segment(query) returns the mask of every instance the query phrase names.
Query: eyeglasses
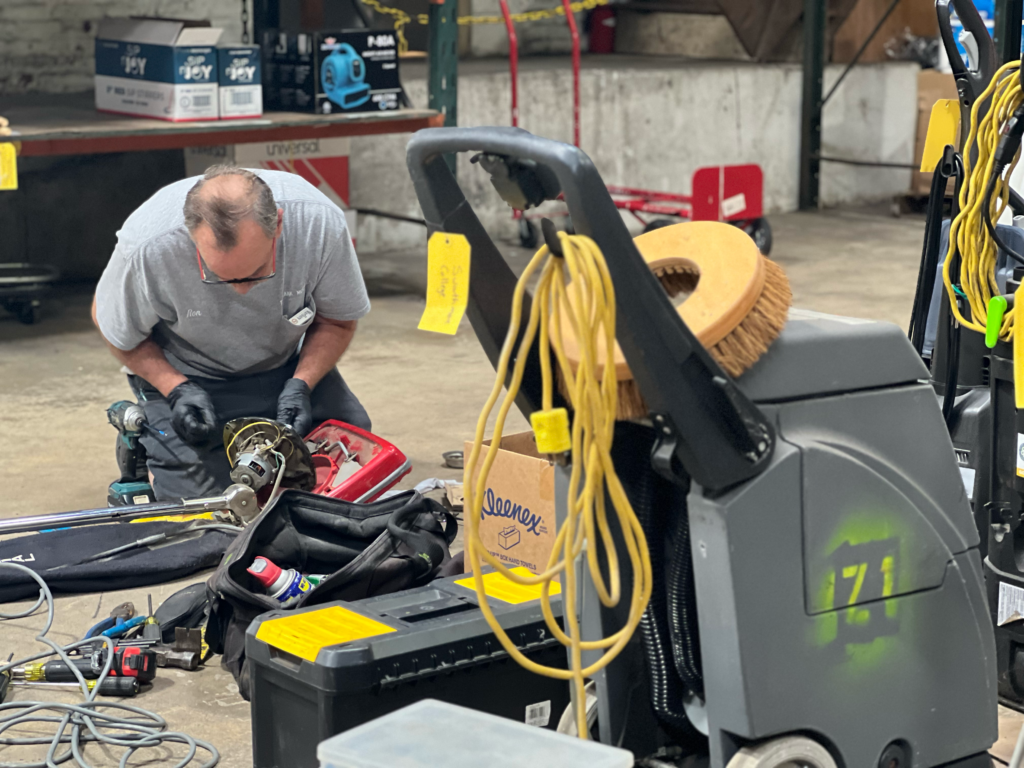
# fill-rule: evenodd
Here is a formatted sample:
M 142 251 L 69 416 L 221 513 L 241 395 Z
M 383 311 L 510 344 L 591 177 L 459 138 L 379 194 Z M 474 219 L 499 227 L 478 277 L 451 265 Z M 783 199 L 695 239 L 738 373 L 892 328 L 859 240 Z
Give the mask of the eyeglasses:
M 270 274 L 231 279 L 220 279 L 205 265 L 197 245 L 196 250 L 197 260 L 201 277 L 201 281 L 206 284 L 236 284 L 253 283 L 267 280 L 275 276 L 276 272 L 276 236 L 272 242 L 272 261 Z

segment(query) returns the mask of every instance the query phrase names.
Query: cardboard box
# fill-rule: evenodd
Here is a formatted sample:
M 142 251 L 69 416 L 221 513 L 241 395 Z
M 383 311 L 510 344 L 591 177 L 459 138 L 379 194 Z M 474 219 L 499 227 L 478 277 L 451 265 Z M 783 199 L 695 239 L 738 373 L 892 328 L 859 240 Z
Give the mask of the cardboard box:
M 262 116 L 263 109 L 261 53 L 258 45 L 231 45 L 218 48 L 219 99 L 220 105 L 219 114 L 222 119 L 252 118 Z
M 400 106 L 402 89 L 399 78 L 396 38 L 392 31 L 370 30 L 308 33 L 271 30 L 264 33 L 263 44 L 264 80 L 264 102 L 267 109 L 324 113 L 377 111 L 396 109 Z
M 248 144 L 188 148 L 184 150 L 186 176 L 198 176 L 212 165 L 230 162 L 246 168 L 276 170 L 297 173 L 316 187 L 344 211 L 351 236 L 356 239 L 356 212 L 348 209 L 350 197 L 349 167 L 350 139 L 346 137 L 265 142 Z
M 480 525 L 481 540 L 490 553 L 509 566 L 523 566 L 535 573 L 545 570 L 557 532 L 555 516 L 554 489 L 555 466 L 537 452 L 532 431 L 503 437 L 499 452 L 488 476 Z M 473 443 L 465 443 L 465 457 L 470 455 Z
M 315 60 L 313 53 L 314 42 L 312 33 L 293 33 L 267 29 L 264 33 L 262 49 L 264 58 L 264 102 L 267 109 L 286 111 L 314 112 L 316 88 L 313 75 Z
M 214 120 L 218 118 L 217 45 L 222 29 L 210 27 L 208 23 L 160 19 L 131 19 L 113 18 L 100 20 L 95 43 L 95 101 L 97 110 L 176 121 Z
M 952 74 L 933 70 L 922 70 L 918 75 L 918 113 L 914 164 L 919 168 L 923 153 L 932 107 L 940 99 L 958 99 L 957 88 Z M 932 172 L 924 173 L 916 170 L 912 172 L 911 194 L 918 196 L 929 196 L 932 182 Z M 952 179 L 946 193 L 952 194 Z

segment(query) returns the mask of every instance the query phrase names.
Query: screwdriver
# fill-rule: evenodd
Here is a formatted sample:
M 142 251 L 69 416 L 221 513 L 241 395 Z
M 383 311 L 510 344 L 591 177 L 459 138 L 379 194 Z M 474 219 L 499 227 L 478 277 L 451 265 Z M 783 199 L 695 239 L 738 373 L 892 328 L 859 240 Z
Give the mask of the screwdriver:
M 129 677 L 106 677 L 99 687 L 98 694 L 102 696 L 115 697 L 134 697 L 139 691 L 139 684 L 137 679 Z M 81 691 L 81 685 L 76 682 L 38 682 L 15 680 L 11 684 L 18 687 L 35 688 L 64 689 Z M 97 680 L 86 680 L 87 688 L 91 691 L 96 689 Z
M 148 616 L 145 621 L 143 628 L 142 635 L 143 640 L 151 640 L 159 643 L 162 639 L 162 633 L 158 622 L 154 615 L 153 609 L 152 596 L 147 594 L 148 608 Z
M 0 674 L 0 705 L 4 702 L 6 698 L 11 680 L 12 674 L 12 670 L 7 670 Z M 6 659 L 8 664 L 13 658 L 13 653 Z
M 156 659 L 154 651 L 131 647 L 116 650 L 110 672 L 114 676 L 137 678 L 140 683 L 149 683 L 156 675 Z M 55 660 L 42 663 L 32 663 L 13 669 L 13 678 L 31 681 L 60 682 L 77 682 L 77 678 L 72 670 L 65 662 Z M 85 678 L 93 679 L 98 678 L 103 669 L 105 661 L 105 651 L 98 651 L 87 657 L 71 659 L 73 664 Z

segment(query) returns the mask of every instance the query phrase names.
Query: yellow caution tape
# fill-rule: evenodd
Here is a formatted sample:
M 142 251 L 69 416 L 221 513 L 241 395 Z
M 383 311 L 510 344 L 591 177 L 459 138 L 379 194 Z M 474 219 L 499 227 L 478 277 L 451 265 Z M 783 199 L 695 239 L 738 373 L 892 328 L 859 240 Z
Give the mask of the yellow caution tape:
M 429 14 L 422 13 L 412 16 L 403 10 L 385 5 L 378 0 L 360 0 L 376 12 L 393 18 L 397 37 L 399 53 L 407 53 L 408 44 L 403 28 L 414 20 L 421 25 L 429 24 Z M 562 5 L 551 8 L 525 12 L 509 15 L 513 23 L 531 22 L 545 20 L 565 15 L 565 9 Z M 504 24 L 505 18 L 499 15 L 489 16 L 459 16 L 456 23 L 461 26 L 470 26 L 484 24 Z M 570 3 L 570 8 L 573 13 L 578 13 L 609 4 L 609 0 L 580 0 Z
M 471 246 L 465 236 L 458 234 L 435 232 L 428 241 L 428 272 L 426 304 L 418 329 L 450 335 L 456 334 L 468 302 Z

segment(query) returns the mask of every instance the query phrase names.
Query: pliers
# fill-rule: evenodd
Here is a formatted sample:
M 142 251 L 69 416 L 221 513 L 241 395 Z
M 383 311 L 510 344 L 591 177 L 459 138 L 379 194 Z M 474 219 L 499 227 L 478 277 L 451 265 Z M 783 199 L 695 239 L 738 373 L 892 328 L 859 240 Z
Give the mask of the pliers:
M 102 635 L 110 637 L 122 634 L 131 628 L 145 622 L 145 617 L 138 617 L 142 621 L 135 621 L 135 608 L 132 602 L 126 602 L 115 607 L 107 618 L 93 626 L 85 635 L 86 639 Z

